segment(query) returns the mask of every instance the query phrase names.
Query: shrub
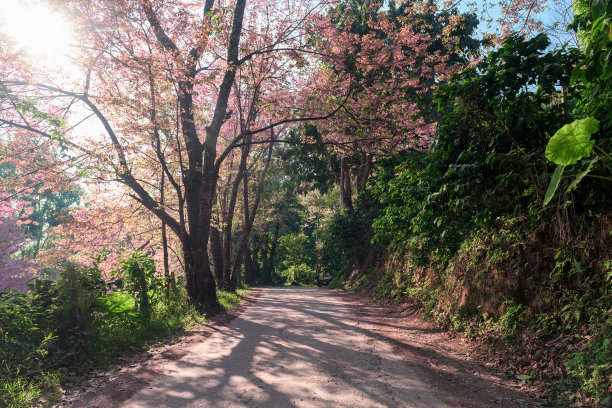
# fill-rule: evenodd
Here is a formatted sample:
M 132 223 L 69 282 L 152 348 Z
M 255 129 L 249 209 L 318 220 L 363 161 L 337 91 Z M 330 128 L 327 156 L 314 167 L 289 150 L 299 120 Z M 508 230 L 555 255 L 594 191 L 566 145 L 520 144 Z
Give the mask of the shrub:
M 316 272 L 304 263 L 298 265 L 293 265 L 282 271 L 281 272 L 281 276 L 285 278 L 285 283 L 288 285 L 314 284 Z

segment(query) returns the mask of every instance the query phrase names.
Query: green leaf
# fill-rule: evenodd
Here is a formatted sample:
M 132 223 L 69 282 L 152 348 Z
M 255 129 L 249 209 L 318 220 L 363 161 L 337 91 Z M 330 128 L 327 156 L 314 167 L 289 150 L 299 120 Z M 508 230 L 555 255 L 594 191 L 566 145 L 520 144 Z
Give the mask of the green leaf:
M 520 375 L 516 375 L 516 377 L 518 380 L 527 381 L 531 379 L 531 376 L 527 375 L 521 374 Z
M 544 199 L 543 206 L 547 205 L 553 197 L 558 187 L 564 170 L 566 166 L 564 165 L 558 165 L 553 174 L 551 181 L 549 185 Z
M 594 20 L 598 19 L 601 15 L 604 10 L 605 10 L 605 6 L 603 2 L 603 0 L 594 0 L 592 3 L 591 9 L 593 17 Z
M 576 66 L 573 70 L 570 79 L 570 85 L 574 85 L 578 79 L 579 80 L 584 81 L 585 79 L 585 73 L 584 69 L 580 66 Z
M 546 147 L 546 158 L 555 163 L 561 165 L 575 164 L 579 160 L 591 154 L 595 142 L 589 139 L 592 134 L 598 131 L 600 122 L 596 119 L 592 117 L 578 120 L 564 126 L 556 132 L 554 136 L 549 141 Z
M 591 171 L 593 166 L 598 159 L 598 157 L 593 158 L 595 159 L 589 161 L 587 167 L 584 171 L 580 172 L 568 187 L 566 192 L 570 192 L 573 191 L 586 175 Z

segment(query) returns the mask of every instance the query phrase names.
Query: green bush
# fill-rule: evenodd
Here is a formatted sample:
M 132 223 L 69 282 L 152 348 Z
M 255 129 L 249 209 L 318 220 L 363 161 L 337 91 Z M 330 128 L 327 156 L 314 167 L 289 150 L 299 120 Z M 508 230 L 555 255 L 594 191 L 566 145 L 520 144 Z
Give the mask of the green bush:
M 568 372 L 573 379 L 582 390 L 588 393 L 591 397 L 604 403 L 608 403 L 612 402 L 612 397 L 609 390 L 612 386 L 612 339 L 600 336 L 597 338 L 587 343 L 586 347 L 580 351 L 569 355 L 565 362 L 568 368 Z
M 281 275 L 285 280 L 285 284 L 290 285 L 307 285 L 315 283 L 315 278 L 316 272 L 304 263 L 303 263 L 298 265 L 293 265 L 281 271 Z
M 242 298 L 248 293 L 248 289 L 244 288 L 242 289 L 238 288 L 235 292 L 229 292 L 217 290 L 217 295 L 218 301 L 222 309 L 228 309 L 239 304 Z
M 500 228 L 496 220 L 504 216 L 528 215 L 534 203 L 541 203 L 544 197 L 547 172 L 552 168 L 543 155 L 548 138 L 559 126 L 573 120 L 571 104 L 576 102 L 576 89 L 569 86 L 570 74 L 579 54 L 575 49 L 546 51 L 550 41 L 543 34 L 527 40 L 517 35 L 508 36 L 502 47 L 492 52 L 475 67 L 464 70 L 447 83 L 440 84 L 436 97 L 442 115 L 429 153 L 407 153 L 395 161 L 381 162 L 373 193 L 384 209 L 374 222 L 375 240 L 381 242 L 405 242 L 417 238 L 413 251 L 423 265 L 434 258 L 446 261 L 452 258 L 472 232 L 485 224 Z M 565 90 L 562 98 L 558 92 L 561 88 Z
M 121 353 L 142 347 L 157 338 L 169 335 L 202 318 L 186 301 L 187 297 L 184 288 L 164 296 L 162 287 L 157 280 L 154 260 L 136 252 L 121 262 L 122 271 L 115 274 L 117 278 L 106 282 L 97 266 L 89 267 L 67 264 L 58 281 L 34 280 L 29 286 L 29 293 L 10 291 L 0 292 L 0 406 L 21 407 L 29 406 L 40 398 L 57 392 L 60 381 L 59 373 L 66 367 L 71 367 L 71 371 L 82 372 L 107 364 Z

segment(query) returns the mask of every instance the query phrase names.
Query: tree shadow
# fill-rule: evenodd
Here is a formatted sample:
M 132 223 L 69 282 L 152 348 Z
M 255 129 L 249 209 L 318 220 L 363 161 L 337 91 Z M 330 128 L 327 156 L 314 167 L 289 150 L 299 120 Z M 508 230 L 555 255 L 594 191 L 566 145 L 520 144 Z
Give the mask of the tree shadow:
M 237 318 L 228 326 L 195 347 L 190 354 L 168 366 L 167 374 L 160 377 L 126 403 L 125 407 L 292 407 L 296 406 L 313 407 L 347 406 L 354 407 L 441 407 L 447 405 L 432 397 L 433 393 L 418 377 L 410 365 L 393 354 L 393 348 L 398 346 L 397 342 L 382 335 L 360 328 L 350 305 L 334 292 L 312 288 L 271 288 L 261 292 L 256 306 Z M 436 355 L 437 359 L 453 364 L 452 358 Z M 421 348 L 413 347 L 414 353 L 421 352 Z

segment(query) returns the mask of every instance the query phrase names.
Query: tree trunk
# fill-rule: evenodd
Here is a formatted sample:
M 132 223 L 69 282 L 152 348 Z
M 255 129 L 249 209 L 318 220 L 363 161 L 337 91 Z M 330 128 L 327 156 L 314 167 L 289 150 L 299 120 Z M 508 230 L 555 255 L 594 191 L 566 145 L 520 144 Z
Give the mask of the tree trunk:
M 252 236 L 252 245 L 253 249 L 251 252 L 251 263 L 252 267 L 253 285 L 257 281 L 259 277 L 261 272 L 259 262 L 259 255 L 261 251 L 263 239 L 260 235 L 256 236 Z M 266 235 L 268 230 L 266 226 Z
M 138 263 L 137 267 L 138 271 L 137 279 L 138 287 L 139 291 L 137 297 L 138 301 L 138 305 L 141 315 L 147 319 L 150 318 L 151 310 L 148 292 L 149 288 L 146 281 L 145 271 L 143 267 Z
M 232 234 L 233 220 L 237 197 L 242 179 L 245 175 L 246 163 L 249 151 L 249 146 L 244 146 L 242 149 L 242 153 L 238 173 L 232 187 L 232 190 L 226 214 L 225 224 L 223 236 L 223 279 L 221 287 L 227 291 L 235 291 L 235 280 L 232 274 Z
M 166 288 L 166 297 L 168 298 L 170 295 L 170 290 L 172 290 L 176 293 L 177 292 L 176 281 L 174 273 L 170 273 L 169 266 L 169 255 L 168 250 L 167 231 L 167 227 L 166 223 L 163 219 L 161 224 L 162 240 L 163 257 L 164 277 L 164 281 Z M 163 171 L 162 173 L 160 185 L 160 204 L 163 208 L 164 202 L 164 190 L 165 174 Z
M 205 128 L 205 135 L 203 144 L 197 128 L 193 97 L 200 61 L 205 48 L 201 43 L 207 39 L 198 35 L 195 39 L 195 45 L 186 56 L 165 31 L 150 0 L 139 0 L 139 4 L 158 42 L 179 71 L 176 80 L 178 113 L 181 133 L 188 161 L 184 168 L 181 160 L 182 180 L 187 215 L 186 220 L 181 211 L 180 222 L 176 220 L 159 205 L 131 172 L 126 153 L 110 123 L 88 97 L 87 92 L 78 98 L 88 106 L 104 127 L 116 154 L 117 164 L 115 171 L 124 184 L 133 190 L 133 197 L 159 218 L 164 220 L 181 241 L 183 252 L 187 292 L 192 301 L 201 309 L 217 309 L 216 285 L 209 263 L 208 248 L 214 195 L 218 178 L 218 167 L 216 163 L 218 138 L 223 125 L 228 118 L 228 103 L 237 69 L 241 63 L 239 59 L 240 43 L 246 0 L 235 0 L 233 19 L 227 47 L 226 67 L 218 91 L 212 118 Z M 214 5 L 214 0 L 205 0 L 203 9 L 205 17 Z M 161 170 L 170 174 L 160 153 Z M 176 190 L 180 190 L 179 183 L 169 178 Z M 191 43 L 190 39 L 183 38 L 182 43 Z M 155 124 L 154 105 L 151 120 Z
M 68 284 L 69 291 L 70 313 L 70 323 L 71 327 L 76 328 L 80 327 L 79 290 L 78 273 L 74 264 L 69 262 L 66 267 L 66 280 Z
M 211 252 L 213 263 L 214 276 L 216 281 L 219 286 L 221 286 L 223 279 L 223 255 L 222 240 L 220 231 L 215 227 L 211 226 L 210 243 Z
M 274 135 L 272 131 L 272 140 L 269 145 L 268 154 L 265 165 L 260 177 L 255 195 L 255 201 L 249 215 L 248 209 L 244 212 L 249 218 L 245 217 L 244 226 L 237 254 L 237 259 L 233 266 L 232 275 L 232 285 L 231 290 L 235 292 L 237 279 L 240 272 L 240 262 L 237 260 L 243 258 L 250 236 L 260 201 L 266 175 L 270 165 L 273 150 L 274 140 Z M 248 207 L 248 184 L 246 168 L 246 162 L 245 160 L 243 177 L 245 178 L 245 196 L 246 204 Z
M 249 172 L 245 169 L 243 184 L 243 205 L 244 215 L 243 238 L 245 237 L 246 231 L 250 220 L 249 203 L 248 173 Z M 253 281 L 252 260 L 250 250 L 248 243 L 250 235 L 250 229 L 247 238 L 247 243 L 243 250 L 244 272 L 244 279 L 246 284 L 252 285 Z M 249 137 L 249 142 L 251 139 Z
M 341 205 L 347 210 L 353 211 L 352 194 L 350 173 L 350 169 L 345 157 L 341 157 L 339 165 L 336 163 L 325 145 L 321 144 L 320 146 L 322 147 L 328 161 L 329 168 L 334 177 L 339 188 Z
M 264 272 L 265 276 L 265 283 L 272 283 L 272 272 L 274 268 L 274 258 L 277 245 L 280 226 L 278 222 L 275 227 L 272 245 Z
M 222 82 L 219 87 L 215 109 L 213 117 L 206 129 L 206 135 L 203 146 L 199 144 L 192 107 L 194 103 L 190 94 L 184 94 L 180 96 L 182 119 L 181 124 L 189 142 L 203 148 L 196 157 L 192 157 L 192 150 L 188 145 L 189 157 L 189 175 L 202 174 L 202 178 L 194 177 L 201 183 L 185 183 L 186 194 L 188 205 L 189 237 L 183 236 L 188 295 L 203 307 L 216 309 L 218 306 L 215 281 L 210 267 L 208 253 L 208 245 L 211 223 L 213 202 L 218 176 L 218 169 L 215 162 L 217 155 L 217 141 L 222 127 L 227 118 L 227 107 L 238 64 L 239 46 L 246 0 L 237 0 L 234 9 L 234 15 L 229 42 L 227 58 L 227 65 Z M 197 71 L 197 59 L 191 66 L 191 73 L 193 79 Z M 195 189 L 199 192 L 197 202 L 193 200 L 193 195 L 187 194 Z M 184 119 L 183 99 L 189 100 Z M 185 87 L 193 91 L 193 81 Z M 197 162 L 201 163 L 201 172 L 200 174 Z
M 244 260 L 245 283 L 252 286 L 255 282 L 255 271 L 253 259 L 253 254 L 248 243 L 245 249 Z
M 357 172 L 356 181 L 355 186 L 356 184 L 356 190 L 358 194 L 364 191 L 366 187 L 368 178 L 372 164 L 372 160 L 371 156 L 366 153 L 362 153 L 361 162 L 359 168 Z
M 183 247 L 185 267 L 187 292 L 190 298 L 202 311 L 210 312 L 217 310 L 218 306 L 215 281 L 210 268 L 206 245 L 203 243 L 186 237 L 183 241 Z
M 341 202 L 343 206 L 346 210 L 353 211 L 352 194 L 351 182 L 350 173 L 350 169 L 348 163 L 344 157 L 342 157 L 340 163 L 340 168 L 339 185 Z
M 36 241 L 35 249 L 32 255 L 32 258 L 36 258 L 38 255 L 40 251 L 42 236 L 42 232 L 41 230 L 41 234 L 37 236 Z
M 261 280 L 262 278 L 262 283 L 267 284 L 270 282 L 267 280 L 268 260 L 269 245 L 270 239 L 270 234 L 268 230 L 265 230 L 265 236 L 261 238 L 263 243 L 261 251 L 262 269 L 262 273 Z

